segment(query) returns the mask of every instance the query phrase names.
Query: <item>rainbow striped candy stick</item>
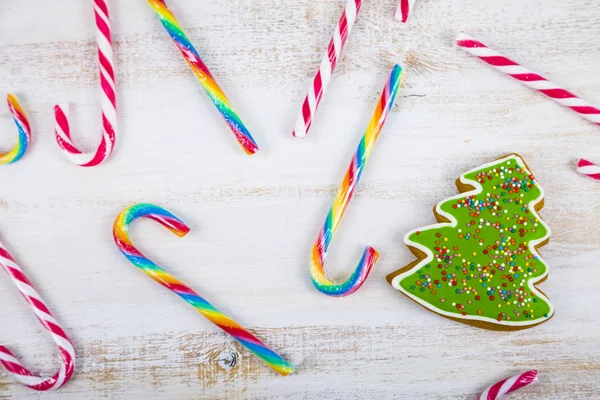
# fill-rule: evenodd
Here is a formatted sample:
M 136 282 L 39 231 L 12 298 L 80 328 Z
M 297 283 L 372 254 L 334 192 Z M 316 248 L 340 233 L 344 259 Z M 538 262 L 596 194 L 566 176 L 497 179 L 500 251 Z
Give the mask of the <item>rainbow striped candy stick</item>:
M 22 158 L 26 151 L 31 138 L 31 128 L 23 110 L 16 96 L 12 94 L 7 94 L 7 101 L 10 112 L 17 127 L 19 132 L 17 143 L 10 151 L 0 154 L 0 164 L 8 164 L 16 162 Z
M 123 210 L 115 221 L 113 229 L 114 239 L 119 249 L 128 260 L 154 280 L 174 292 L 191 305 L 211 322 L 230 335 L 277 372 L 282 375 L 288 375 L 294 371 L 294 367 L 287 363 L 284 359 L 269 348 L 253 335 L 236 322 L 218 310 L 190 288 L 150 260 L 134 247 L 129 238 L 128 234 L 130 223 L 139 218 L 149 218 L 158 222 L 180 237 L 186 236 L 190 229 L 185 223 L 163 208 L 150 204 L 134 204 Z
M 195 48 L 186 35 L 173 14 L 168 8 L 164 0 L 147 0 L 154 10 L 175 44 L 194 73 L 207 94 L 210 98 L 229 126 L 239 143 L 247 154 L 251 155 L 258 151 L 258 146 L 234 109 L 224 93 L 215 80 L 208 68 L 203 62 Z
M 404 75 L 404 71 L 399 65 L 395 65 L 385 86 L 377 107 L 353 157 L 349 168 L 339 189 L 333 204 L 329 212 L 323 227 L 313 247 L 310 266 L 310 274 L 314 285 L 321 292 L 330 296 L 345 296 L 351 294 L 360 288 L 367 278 L 379 255 L 373 247 L 367 246 L 358 265 L 352 274 L 345 281 L 338 283 L 329 280 L 324 272 L 324 263 L 332 238 L 338 227 L 357 186 L 364 168 L 396 96 Z

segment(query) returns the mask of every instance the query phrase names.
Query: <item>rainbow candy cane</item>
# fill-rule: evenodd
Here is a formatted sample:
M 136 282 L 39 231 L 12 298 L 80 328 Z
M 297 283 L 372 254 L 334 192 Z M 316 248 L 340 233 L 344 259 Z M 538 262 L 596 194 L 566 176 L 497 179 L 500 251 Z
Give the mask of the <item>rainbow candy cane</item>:
M 138 218 L 149 218 L 158 222 L 180 237 L 184 236 L 189 232 L 189 228 L 185 223 L 163 208 L 150 204 L 135 204 L 123 210 L 115 221 L 113 229 L 114 239 L 119 249 L 128 260 L 154 280 L 174 292 L 191 305 L 211 322 L 230 335 L 277 372 L 282 375 L 287 375 L 293 372 L 294 368 L 281 357 L 240 325 L 214 307 L 190 288 L 146 257 L 133 246 L 128 235 L 129 225 Z
M 535 370 L 531 370 L 505 379 L 491 386 L 484 391 L 480 397 L 480 400 L 497 400 L 507 394 L 537 382 L 537 378 L 538 372 Z
M 324 272 L 324 263 L 332 238 L 338 227 L 357 186 L 364 168 L 393 103 L 404 76 L 404 71 L 399 65 L 395 65 L 385 86 L 379 102 L 365 133 L 361 140 L 338 192 L 321 231 L 313 247 L 310 266 L 310 273 L 313 283 L 318 290 L 326 295 L 339 297 L 351 294 L 360 288 L 367 278 L 378 257 L 378 253 L 372 246 L 367 246 L 358 265 L 349 278 L 339 284 L 328 279 Z
M 12 94 L 7 94 L 7 101 L 10 112 L 17 127 L 19 132 L 17 143 L 12 149 L 5 153 L 0 153 L 0 164 L 8 164 L 16 162 L 22 158 L 26 151 L 31 138 L 31 128 L 24 112 L 16 96 Z
M 234 109 L 224 93 L 215 80 L 208 68 L 203 62 L 193 45 L 186 35 L 173 14 L 168 8 L 164 0 L 147 0 L 154 10 L 175 44 L 199 81 L 203 88 L 234 134 L 237 140 L 247 154 L 251 155 L 258 151 L 258 146 Z

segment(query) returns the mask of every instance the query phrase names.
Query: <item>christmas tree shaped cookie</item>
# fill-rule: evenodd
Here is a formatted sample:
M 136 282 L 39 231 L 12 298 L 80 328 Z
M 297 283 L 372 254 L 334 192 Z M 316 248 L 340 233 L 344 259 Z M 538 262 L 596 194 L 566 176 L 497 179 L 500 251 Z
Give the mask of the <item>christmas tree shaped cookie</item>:
M 386 277 L 393 287 L 428 309 L 448 318 L 487 329 L 504 330 L 515 330 L 528 328 L 544 322 L 553 316 L 554 309 L 549 299 L 534 286 L 547 278 L 548 268 L 536 249 L 548 243 L 550 232 L 537 213 L 543 206 L 543 191 L 520 156 L 513 154 L 469 171 L 457 179 L 457 187 L 462 194 L 442 201 L 433 209 L 439 223 L 409 232 L 403 240 L 419 259 Z

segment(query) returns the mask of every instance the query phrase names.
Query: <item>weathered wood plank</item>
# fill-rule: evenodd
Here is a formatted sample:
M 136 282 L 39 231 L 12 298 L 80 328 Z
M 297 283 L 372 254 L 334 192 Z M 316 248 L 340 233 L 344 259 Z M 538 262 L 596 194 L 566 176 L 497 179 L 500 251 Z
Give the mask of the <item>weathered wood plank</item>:
M 357 398 L 473 399 L 493 381 L 526 368 L 540 369 L 541 383 L 513 397 L 526 399 L 596 399 L 600 351 L 596 281 L 600 281 L 600 184 L 574 173 L 576 158 L 583 156 L 600 161 L 599 128 L 503 76 L 455 48 L 453 38 L 462 28 L 594 103 L 600 104 L 600 23 L 600 11 L 595 0 L 475 1 L 419 0 L 407 26 L 393 21 L 394 0 L 372 0 L 364 4 L 307 140 L 293 140 L 290 134 L 302 100 L 344 3 L 276 0 L 170 1 L 170 5 L 262 148 L 256 156 L 245 157 L 144 1 L 112 1 L 121 128 L 114 157 L 104 166 L 84 171 L 65 162 L 54 144 L 52 105 L 60 100 L 73 103 L 73 135 L 83 148 L 94 148 L 99 136 L 99 95 L 91 4 L 74 0 L 63 0 L 59 8 L 44 0 L 0 1 L 0 91 L 14 90 L 20 95 L 33 127 L 32 150 L 16 165 L 0 168 L 0 235 L 74 339 L 78 353 L 77 374 L 68 386 L 43 398 L 96 399 L 180 398 L 321 399 Z M 547 194 L 542 217 L 554 231 L 551 242 L 542 251 L 552 270 L 542 288 L 556 304 L 556 318 L 533 330 L 507 334 L 483 331 L 447 321 L 427 312 L 389 287 L 383 277 L 413 259 L 401 240 L 406 231 L 433 221 L 432 205 L 456 193 L 454 179 L 467 169 L 515 151 L 527 160 Z M 310 249 L 351 156 L 371 114 L 388 71 L 396 60 L 407 66 L 407 77 L 338 235 L 327 268 L 332 275 L 343 277 L 355 264 L 365 243 L 371 244 L 383 254 L 366 286 L 348 299 L 327 299 L 312 288 L 307 271 Z M 296 375 L 280 378 L 172 295 L 144 277 L 119 254 L 111 240 L 112 221 L 123 207 L 141 200 L 169 207 L 193 228 L 182 241 L 148 221 L 133 227 L 133 238 L 151 256 L 299 366 Z M 0 277 L 0 339 L 37 371 L 53 372 L 56 357 L 52 345 L 8 280 Z M 0 373 L 0 399 L 37 399 L 42 397 Z M 0 148 L 11 146 L 15 132 L 6 108 L 0 107 Z

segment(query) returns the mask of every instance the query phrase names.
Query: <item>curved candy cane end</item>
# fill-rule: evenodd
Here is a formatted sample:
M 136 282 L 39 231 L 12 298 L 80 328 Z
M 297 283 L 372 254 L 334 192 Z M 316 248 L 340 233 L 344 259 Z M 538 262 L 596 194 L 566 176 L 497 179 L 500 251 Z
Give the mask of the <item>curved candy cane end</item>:
M 73 374 L 74 370 L 75 351 L 70 339 L 59 324 L 54 318 L 41 298 L 24 273 L 0 241 L 0 266 L 4 268 L 28 303 L 36 316 L 43 326 L 50 334 L 59 351 L 62 363 L 58 372 L 52 376 L 40 376 L 32 374 L 6 347 L 0 345 L 0 364 L 16 379 L 22 384 L 32 389 L 40 391 L 48 391 L 60 388 L 68 382 Z
M 108 159 L 113 150 L 114 138 L 114 134 L 109 134 L 105 133 L 98 148 L 95 152 L 85 153 L 78 149 L 72 141 L 70 132 L 69 113 L 70 108 L 68 103 L 56 104 L 54 108 L 55 122 L 55 139 L 62 153 L 66 159 L 75 164 L 82 167 L 93 167 L 102 163 Z
M 326 295 L 334 297 L 344 297 L 354 293 L 364 284 L 377 260 L 380 254 L 371 246 L 367 246 L 364 251 L 362 256 L 355 270 L 345 281 L 338 283 L 330 280 L 326 277 L 322 268 L 316 268 L 314 257 L 311 261 L 311 267 L 310 271 L 313 284 L 317 290 Z
M 9 93 L 7 96 L 7 104 L 12 117 L 18 130 L 18 135 L 17 142 L 12 149 L 4 153 L 0 153 L 0 165 L 11 164 L 17 162 L 25 155 L 30 141 L 31 133 L 30 125 L 17 97 L 13 94 Z
M 148 218 L 157 221 L 179 237 L 183 237 L 189 233 L 190 229 L 185 223 L 167 210 L 161 207 L 147 203 L 138 203 L 125 208 L 117 217 L 114 224 L 114 232 L 122 232 L 127 233 L 130 224 L 137 219 L 142 218 Z M 122 239 L 120 235 L 117 236 Z

